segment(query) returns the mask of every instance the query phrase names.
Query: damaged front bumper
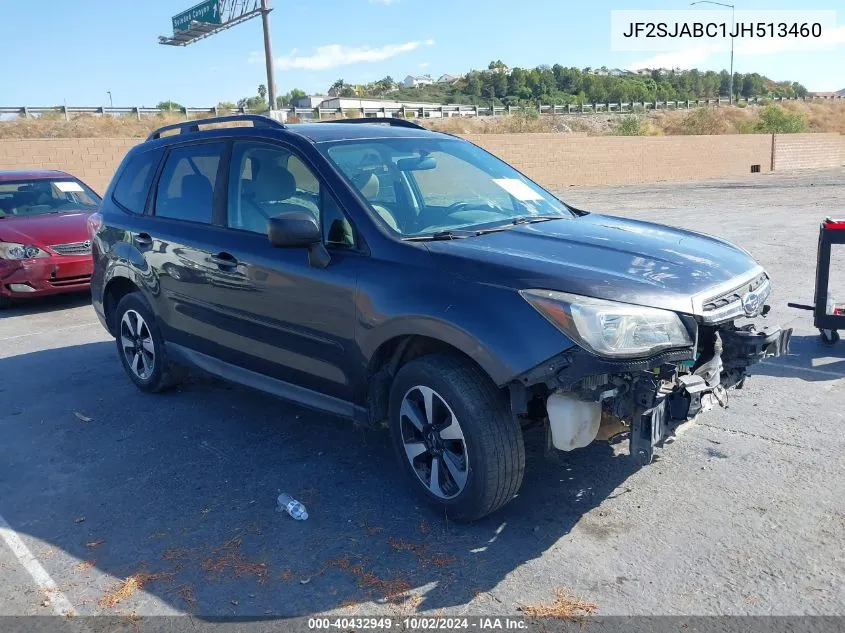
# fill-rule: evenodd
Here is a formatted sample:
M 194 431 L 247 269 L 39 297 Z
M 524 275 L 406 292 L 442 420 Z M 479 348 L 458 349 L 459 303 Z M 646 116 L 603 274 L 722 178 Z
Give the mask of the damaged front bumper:
M 523 375 L 511 391 L 512 405 L 517 412 L 530 410 L 530 400 L 550 394 L 564 394 L 592 407 L 589 414 L 581 414 L 582 419 L 555 425 L 554 410 L 547 411 L 554 446 L 583 446 L 584 428 L 590 428 L 588 443 L 596 437 L 599 425 L 607 421 L 620 422 L 629 430 L 630 454 L 643 464 L 651 463 L 655 449 L 672 436 L 679 425 L 716 405 L 727 406 L 729 389 L 742 388 L 750 366 L 768 357 L 775 357 L 788 353 L 792 330 L 775 327 L 758 330 L 753 324 L 740 327 L 732 322 L 718 325 L 699 325 L 696 347 L 667 351 L 642 360 L 611 360 L 598 357 L 578 347 L 566 351 Z M 562 429 L 577 427 L 581 443 L 572 443 L 569 438 L 554 437 L 555 432 L 566 434 Z

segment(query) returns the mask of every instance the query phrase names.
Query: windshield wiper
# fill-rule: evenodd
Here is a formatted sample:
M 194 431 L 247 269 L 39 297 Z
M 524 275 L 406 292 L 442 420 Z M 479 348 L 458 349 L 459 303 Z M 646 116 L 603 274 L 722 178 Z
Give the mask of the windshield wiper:
M 486 229 L 476 231 L 476 235 L 480 235 L 507 230 L 521 225 L 554 220 L 560 219 L 564 216 L 547 215 L 545 216 L 519 216 L 510 220 L 508 224 L 500 225 Z
M 427 235 L 411 236 L 403 237 L 402 241 L 434 241 L 460 239 L 468 237 L 477 234 L 477 232 L 447 230 L 443 230 Z

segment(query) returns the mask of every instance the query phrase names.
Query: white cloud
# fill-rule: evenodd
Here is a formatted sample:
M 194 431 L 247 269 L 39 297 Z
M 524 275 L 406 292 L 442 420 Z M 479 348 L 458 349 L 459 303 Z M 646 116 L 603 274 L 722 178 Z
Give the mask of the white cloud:
M 699 47 L 694 47 L 684 50 L 659 53 L 650 57 L 635 61 L 626 67 L 629 70 L 636 70 L 646 68 L 672 68 L 691 69 L 704 62 L 710 55 L 718 50 L 718 46 L 703 46 Z
M 423 46 L 431 46 L 435 41 L 430 39 L 425 41 L 414 41 L 398 44 L 390 44 L 380 47 L 374 48 L 367 46 L 354 47 L 338 44 L 334 44 L 318 47 L 312 55 L 298 55 L 298 49 L 293 49 L 288 55 L 276 58 L 275 63 L 276 67 L 281 70 L 297 69 L 319 71 L 357 63 L 383 61 L 398 55 L 410 52 Z M 263 55 L 257 52 L 252 52 L 249 58 L 250 63 L 263 63 Z

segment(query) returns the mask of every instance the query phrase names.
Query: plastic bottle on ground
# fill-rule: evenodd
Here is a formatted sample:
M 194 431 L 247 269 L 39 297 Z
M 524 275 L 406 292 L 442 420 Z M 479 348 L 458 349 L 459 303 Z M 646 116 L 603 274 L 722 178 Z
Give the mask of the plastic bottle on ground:
M 304 520 L 308 519 L 308 513 L 304 505 L 286 493 L 282 493 L 277 500 L 278 504 L 277 511 L 285 511 L 293 518 L 297 520 Z

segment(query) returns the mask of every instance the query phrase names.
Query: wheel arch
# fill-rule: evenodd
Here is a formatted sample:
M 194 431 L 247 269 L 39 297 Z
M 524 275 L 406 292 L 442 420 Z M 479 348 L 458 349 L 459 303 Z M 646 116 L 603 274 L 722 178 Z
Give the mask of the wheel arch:
M 139 286 L 128 276 L 121 274 L 115 274 L 106 284 L 103 291 L 103 310 L 109 332 L 114 336 L 115 335 L 113 319 L 115 310 L 121 299 L 126 295 L 140 290 Z
M 412 360 L 430 354 L 440 354 L 456 356 L 476 366 L 490 379 L 493 384 L 500 388 L 508 381 L 510 370 L 495 358 L 476 341 L 468 336 L 449 337 L 433 336 L 431 332 L 410 331 L 403 333 L 397 333 L 381 341 L 369 358 L 366 370 L 366 381 L 363 396 L 368 405 L 370 422 L 379 423 L 386 419 L 390 387 L 397 370 Z

